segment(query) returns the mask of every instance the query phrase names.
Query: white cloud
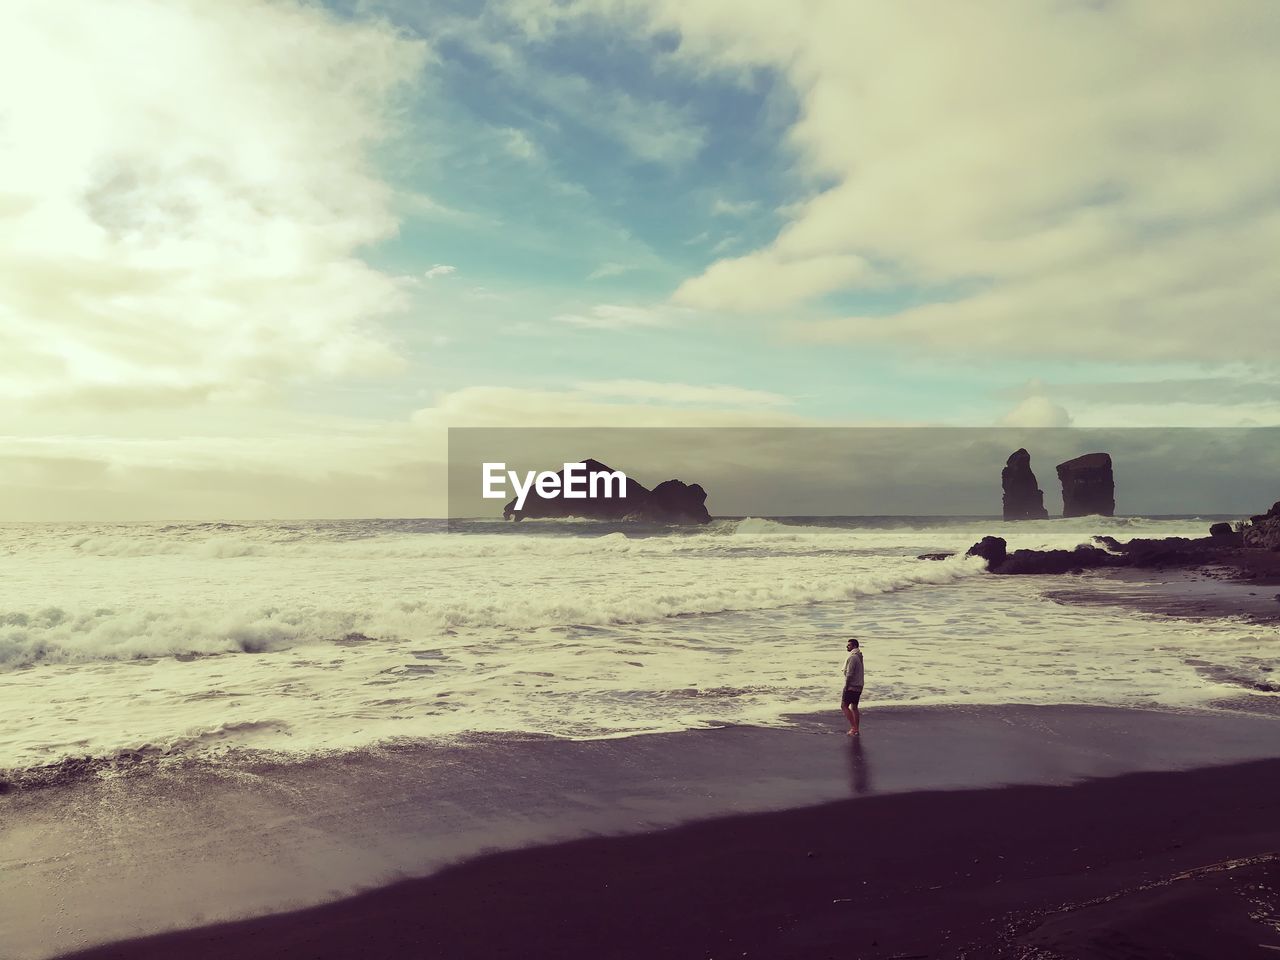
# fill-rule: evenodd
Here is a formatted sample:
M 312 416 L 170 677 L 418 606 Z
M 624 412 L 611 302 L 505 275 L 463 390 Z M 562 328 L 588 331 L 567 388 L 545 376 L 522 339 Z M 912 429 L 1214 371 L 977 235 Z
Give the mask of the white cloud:
M 393 203 L 395 210 L 406 218 L 414 218 L 432 221 L 476 222 L 478 218 L 474 214 L 451 207 L 420 191 L 410 190 L 398 190 L 395 195 Z
M 444 264 L 435 264 L 425 271 L 423 275 L 426 279 L 431 280 L 443 277 L 447 277 L 457 273 L 457 267 L 452 265 Z
M 214 4 L 185 0 L 123 0 L 119 2 L 14 0 L 0 7 L 0 143 L 0 353 L 1 391 L 11 400 L 72 400 L 82 392 L 100 398 L 118 390 L 148 404 L 221 393 L 247 393 L 280 381 L 386 369 L 397 362 L 372 323 L 401 305 L 400 284 L 359 260 L 359 249 L 393 233 L 392 189 L 374 173 L 370 147 L 395 130 L 395 96 L 423 65 L 426 49 L 379 25 L 338 20 L 310 6 L 264 0 L 235 0 Z
M 596 304 L 585 312 L 558 314 L 553 319 L 557 322 L 586 329 L 617 330 L 640 327 L 666 326 L 688 312 L 665 307 L 635 306 L 612 304 Z
M 626 272 L 631 268 L 626 265 L 614 262 L 607 262 L 601 264 L 588 275 L 587 279 L 590 280 L 602 279 L 619 275 Z
M 718 196 L 712 203 L 711 212 L 714 216 L 722 216 L 743 217 L 755 211 L 759 205 L 757 201 L 732 201 Z
M 711 310 L 720 309 L 747 312 L 764 312 L 788 307 L 803 299 L 845 288 L 871 273 L 868 266 L 860 257 L 852 255 L 824 255 L 788 260 L 771 251 L 761 251 L 737 258 L 717 261 L 700 276 L 684 282 L 673 295 L 673 301 L 686 306 Z
M 526 161 L 533 161 L 539 159 L 541 153 L 538 147 L 525 131 L 515 128 L 505 128 L 501 131 L 503 149 L 512 156 L 518 159 Z
M 209 407 L 194 419 L 187 411 L 159 408 L 135 412 L 126 419 L 78 411 L 73 415 L 43 414 L 43 436 L 0 436 L 0 519 L 43 520 L 113 520 L 440 515 L 444 507 L 444 442 L 421 434 L 408 423 L 290 414 L 263 405 L 248 418 L 239 407 Z M 113 436 L 86 427 L 86 421 L 116 430 Z M 60 418 L 68 429 L 56 428 Z
M 715 243 L 711 248 L 712 254 L 719 255 L 742 243 L 741 237 L 735 234 L 727 236 Z
M 1021 400 L 1001 422 L 1016 426 L 1071 426 L 1079 428 L 1135 427 L 1154 428 L 1173 427 L 1232 428 L 1280 425 L 1280 380 L 1263 376 L 1238 365 L 1207 371 L 1200 364 L 1161 368 L 1151 367 L 1129 372 L 1133 379 L 1102 380 L 1046 383 L 1035 379 L 1008 393 Z M 1061 404 L 1069 404 L 1069 417 Z
M 1035 395 L 1026 398 L 1000 420 L 1000 425 L 1013 427 L 1036 428 L 1070 427 L 1074 420 L 1064 407 L 1041 395 Z
M 246 418 L 243 406 L 223 405 L 207 408 L 198 419 L 172 407 L 156 407 L 121 418 L 106 408 L 96 411 L 42 411 L 24 425 L 36 435 L 0 437 L 0 520 L 59 520 L 259 518 L 355 516 L 442 516 L 446 512 L 444 465 L 448 457 L 447 428 L 463 426 L 516 427 L 534 426 L 657 427 L 701 425 L 711 427 L 804 425 L 805 421 L 786 412 L 787 397 L 735 387 L 637 381 L 602 381 L 557 390 L 477 385 L 446 393 L 410 416 L 384 420 L 290 413 L 264 404 Z
M 1200 403 L 1170 402 L 1172 403 L 1096 404 L 1082 404 L 1074 408 L 1073 425 L 1079 427 L 1103 427 L 1121 424 L 1127 427 L 1173 427 L 1216 428 L 1269 427 L 1280 426 L 1280 403 L 1254 403 L 1223 405 Z
M 693 404 L 717 407 L 772 407 L 788 405 L 792 401 L 781 394 L 726 385 L 699 385 L 636 380 L 585 381 L 574 386 L 577 391 L 591 396 L 638 401 L 654 401 L 673 404 Z
M 1268 0 L 1183 4 L 1154 0 L 1098 3 L 1021 0 L 974 4 L 824 0 L 798 4 L 775 0 L 584 0 L 573 8 L 680 34 L 679 57 L 696 67 L 740 74 L 761 67 L 778 71 L 796 92 L 801 112 L 789 136 L 806 178 L 835 184 L 799 206 L 773 243 L 749 256 L 721 261 L 679 287 L 675 301 L 710 309 L 778 310 L 827 293 L 892 285 L 939 292 L 928 305 L 908 307 L 886 318 L 853 315 L 811 331 L 825 340 L 891 339 L 950 349 L 1107 356 L 1227 359 L 1280 354 L 1280 327 L 1273 319 L 1280 283 L 1272 252 L 1280 247 L 1280 170 L 1269 147 L 1280 142 L 1280 114 L 1272 102 L 1280 81 L 1280 8 Z
M 775 408 L 786 403 L 786 398 L 730 387 L 703 387 L 691 385 L 617 381 L 611 384 L 587 383 L 563 390 L 484 386 L 469 387 L 443 395 L 435 404 L 413 414 L 414 425 L 425 430 L 442 430 L 448 427 L 552 427 L 799 426 L 808 421 Z M 753 394 L 766 400 L 749 400 Z

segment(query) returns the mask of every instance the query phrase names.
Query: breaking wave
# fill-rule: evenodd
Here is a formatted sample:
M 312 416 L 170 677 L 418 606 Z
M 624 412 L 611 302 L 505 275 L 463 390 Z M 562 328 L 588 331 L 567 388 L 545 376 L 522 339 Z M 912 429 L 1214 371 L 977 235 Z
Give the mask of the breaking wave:
M 801 604 L 849 600 L 924 585 L 948 584 L 984 572 L 983 560 L 958 557 L 938 562 L 907 560 L 879 563 L 860 572 L 833 570 L 821 578 L 777 576 L 772 570 L 726 582 L 712 577 L 703 583 L 634 582 L 590 593 L 583 583 L 570 581 L 542 591 L 512 591 L 510 595 L 478 598 L 384 598 L 375 604 L 344 609 L 309 605 L 256 606 L 227 609 L 226 605 L 145 608 L 117 607 L 74 609 L 0 610 L 0 670 L 40 664 L 268 652 L 315 642 L 364 639 L 428 639 L 459 630 L 496 629 L 524 630 L 560 626 L 607 626 L 734 611 L 759 611 Z

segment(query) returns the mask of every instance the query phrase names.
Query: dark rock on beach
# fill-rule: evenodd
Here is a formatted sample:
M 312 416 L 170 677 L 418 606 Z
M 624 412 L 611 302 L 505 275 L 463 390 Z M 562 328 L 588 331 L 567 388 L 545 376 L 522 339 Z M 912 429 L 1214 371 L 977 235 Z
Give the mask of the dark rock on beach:
M 1010 553 L 1003 538 L 987 536 L 968 550 L 966 556 L 979 556 L 987 561 L 989 572 L 1000 574 L 1056 574 L 1102 568 L 1124 567 L 1148 570 L 1196 569 L 1209 578 L 1242 580 L 1260 584 L 1280 583 L 1280 502 L 1237 529 L 1228 523 L 1214 523 L 1205 537 L 1136 538 L 1123 542 L 1108 534 L 1092 537 L 1097 546 L 1081 545 L 1072 550 L 1018 550 Z
M 1042 519 L 1049 517 L 1043 502 L 1043 493 L 1038 487 L 1038 483 L 1030 464 L 1030 455 L 1025 448 L 1021 448 L 1009 456 L 1001 475 L 1003 494 L 1003 516 L 1005 520 Z
M 1114 482 L 1111 457 L 1108 453 L 1099 452 L 1084 455 L 1062 463 L 1056 468 L 1062 487 L 1064 517 L 1074 517 L 1092 515 L 1113 516 L 1115 511 Z
M 1239 532 L 1243 544 L 1248 547 L 1273 551 L 1280 551 L 1280 502 L 1276 502 L 1266 514 L 1255 516 Z
M 1128 565 L 1128 560 L 1100 548 L 1082 545 L 1072 550 L 1018 550 L 1011 553 L 1007 552 L 1007 543 L 1003 538 L 988 536 L 970 548 L 966 555 L 980 557 L 987 561 L 989 572 L 1005 575 L 1016 574 L 1056 574 L 1076 572 L 1102 567 Z
M 504 506 L 503 518 L 517 521 L 527 518 L 552 519 L 575 518 L 615 521 L 634 521 L 676 524 L 704 524 L 710 522 L 711 517 L 705 505 L 707 493 L 700 485 L 685 483 L 677 479 L 663 481 L 652 492 L 627 474 L 623 497 L 589 496 L 580 498 L 542 497 L 534 488 L 529 491 L 522 509 L 517 510 L 514 498 Z M 613 468 L 593 459 L 582 460 L 586 474 L 615 472 Z M 556 472 L 563 488 L 564 469 Z
M 1003 574 L 1049 574 L 1078 573 L 1084 570 L 1128 565 L 1126 560 L 1096 547 L 1081 545 L 1072 550 L 1018 550 L 1009 554 L 996 572 Z
M 1236 532 L 1230 523 L 1225 522 L 1213 523 L 1210 529 L 1210 536 L 1216 541 L 1224 543 L 1237 543 L 1242 541 L 1240 534 Z

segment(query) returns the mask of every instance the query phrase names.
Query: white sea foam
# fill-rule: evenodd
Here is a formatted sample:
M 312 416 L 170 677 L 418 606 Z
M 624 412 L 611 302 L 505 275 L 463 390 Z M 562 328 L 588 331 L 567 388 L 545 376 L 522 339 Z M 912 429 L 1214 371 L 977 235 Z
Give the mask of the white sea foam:
M 1070 546 L 1122 527 L 1128 535 L 1201 534 L 1204 522 L 1059 520 L 1010 525 L 993 522 L 784 521 L 750 518 L 641 536 L 585 524 L 473 525 L 465 533 L 444 533 L 440 524 L 382 523 L 153 526 L 0 527 L 5 589 L 0 598 L 0 768 L 29 766 L 73 755 L 110 756 L 122 751 L 206 753 L 252 746 L 298 754 L 472 730 L 512 730 L 592 737 L 733 722 L 776 722 L 784 713 L 827 706 L 848 630 L 866 635 L 874 699 L 919 702 L 1020 702 L 1197 703 L 1232 691 L 1187 662 L 1198 658 L 1249 672 L 1273 661 L 1274 630 L 1238 625 L 1163 622 L 1102 608 L 1063 607 L 1040 597 L 1048 581 L 984 576 L 978 560 L 920 561 L 915 553 L 962 550 L 987 531 L 1009 536 L 1011 546 Z
M 288 596 L 258 564 L 242 573 L 263 575 L 234 589 L 213 591 L 188 583 L 175 604 L 162 597 L 100 605 L 0 611 L 0 670 L 42 664 L 280 650 L 300 644 L 354 637 L 390 640 L 435 638 L 458 629 L 527 630 L 546 627 L 630 624 L 699 614 L 776 609 L 790 605 L 837 601 L 929 584 L 947 583 L 983 572 L 983 561 L 956 557 L 936 564 L 886 559 L 857 570 L 819 570 L 815 562 L 794 563 L 789 577 L 780 578 L 763 563 L 729 578 L 696 574 L 680 581 L 658 571 L 629 571 L 625 566 L 595 581 L 584 580 L 585 570 L 562 571 L 560 581 L 502 585 L 503 568 L 423 589 L 416 571 L 388 570 L 376 581 L 376 589 L 350 592 L 351 584 L 327 585 L 321 601 L 311 584 L 293 584 Z M 633 552 L 619 535 L 597 539 L 594 551 L 578 551 L 579 557 Z M 506 556 L 522 561 L 528 552 L 523 548 Z M 496 561 L 495 553 L 481 549 L 478 555 Z M 367 572 L 357 580 L 358 587 L 370 582 Z M 551 552 L 562 564 L 568 554 Z

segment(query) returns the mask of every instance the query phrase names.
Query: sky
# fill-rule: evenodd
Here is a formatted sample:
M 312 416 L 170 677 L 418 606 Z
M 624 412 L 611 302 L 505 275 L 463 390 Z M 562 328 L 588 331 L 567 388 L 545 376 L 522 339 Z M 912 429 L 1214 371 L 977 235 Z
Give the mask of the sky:
M 977 5 L 918 0 L 493 0 L 333 0 L 8 0 L 0 19 L 0 521 L 443 515 L 445 430 L 473 426 L 792 426 L 1231 427 L 1280 424 L 1280 217 L 1279 6 L 1267 0 L 992 0 Z

